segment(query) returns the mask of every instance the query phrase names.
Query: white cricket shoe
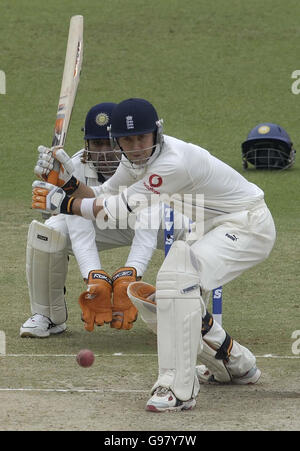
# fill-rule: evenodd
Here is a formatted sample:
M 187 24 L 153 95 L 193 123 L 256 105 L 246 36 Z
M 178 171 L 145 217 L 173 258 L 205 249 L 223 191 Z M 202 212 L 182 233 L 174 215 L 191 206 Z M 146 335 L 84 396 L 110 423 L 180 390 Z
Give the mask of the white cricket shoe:
M 232 376 L 231 382 L 219 382 L 215 377 L 211 371 L 204 365 L 197 365 L 196 368 L 196 372 L 199 382 L 205 382 L 212 383 L 212 382 L 221 384 L 224 383 L 229 384 L 246 385 L 255 384 L 259 379 L 261 375 L 261 371 L 255 366 L 250 369 L 246 374 L 240 377 L 236 377 Z
M 248 385 L 255 384 L 259 379 L 261 375 L 261 371 L 255 366 L 254 366 L 244 375 L 240 377 L 234 377 L 232 378 L 232 382 L 233 384 L 244 385 Z
M 171 390 L 165 387 L 158 387 L 155 391 L 153 395 L 148 401 L 146 405 L 146 410 L 154 412 L 177 411 L 185 410 L 189 410 L 193 408 L 196 404 L 196 400 L 193 398 L 187 401 L 182 401 L 178 400 Z
M 214 376 L 210 370 L 208 369 L 206 365 L 197 365 L 196 368 L 196 374 L 200 383 L 204 383 L 217 382 L 214 377 Z
M 60 325 L 56 325 L 47 317 L 39 314 L 35 314 L 25 322 L 20 329 L 20 337 L 44 338 L 48 337 L 52 334 L 58 334 L 64 332 L 66 329 L 66 324 L 64 323 Z

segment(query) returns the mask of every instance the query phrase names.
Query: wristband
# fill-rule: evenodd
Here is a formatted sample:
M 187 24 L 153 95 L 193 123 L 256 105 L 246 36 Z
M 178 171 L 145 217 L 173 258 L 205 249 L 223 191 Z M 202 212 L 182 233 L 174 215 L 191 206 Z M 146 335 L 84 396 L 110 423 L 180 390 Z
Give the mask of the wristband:
M 73 194 L 78 188 L 80 183 L 79 179 L 78 181 L 73 175 L 70 180 L 64 185 L 63 185 L 62 189 L 69 195 Z
M 95 198 L 83 198 L 81 202 L 81 206 L 80 211 L 81 209 L 81 214 L 84 218 L 92 220 L 95 220 L 95 218 L 93 210 L 94 202 Z
M 60 212 L 64 214 L 73 215 L 72 209 L 72 205 L 75 199 L 75 197 L 71 197 L 66 195 L 63 200 L 60 207 Z

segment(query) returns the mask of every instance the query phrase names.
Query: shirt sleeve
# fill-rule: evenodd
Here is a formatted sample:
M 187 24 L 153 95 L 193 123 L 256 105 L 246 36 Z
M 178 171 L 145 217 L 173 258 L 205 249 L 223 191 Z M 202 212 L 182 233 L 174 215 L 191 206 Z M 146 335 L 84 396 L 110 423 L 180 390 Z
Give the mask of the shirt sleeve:
M 161 214 L 160 205 L 158 204 L 157 206 L 142 210 L 137 216 L 135 231 L 135 235 L 131 247 L 130 252 L 127 259 L 126 266 L 132 266 L 136 268 L 138 277 L 142 277 L 147 268 L 152 257 L 153 253 L 157 246 L 157 235 L 161 220 Z
M 96 236 L 94 226 L 92 221 L 78 216 L 66 216 L 66 220 L 68 228 L 73 252 L 78 264 L 82 277 L 87 278 L 90 270 L 101 269 L 101 264 L 98 251 L 95 240 Z

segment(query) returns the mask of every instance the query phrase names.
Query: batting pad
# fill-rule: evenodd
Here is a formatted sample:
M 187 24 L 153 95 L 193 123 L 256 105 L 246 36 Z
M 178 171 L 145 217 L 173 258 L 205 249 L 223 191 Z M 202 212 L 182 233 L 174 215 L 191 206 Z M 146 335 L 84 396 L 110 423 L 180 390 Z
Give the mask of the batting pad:
M 67 318 L 67 311 L 64 296 L 64 287 L 67 273 L 68 261 L 66 247 L 66 236 L 58 231 L 46 225 L 34 220 L 29 226 L 26 255 L 26 273 L 30 299 L 32 314 L 38 313 L 47 317 L 55 324 L 61 324 L 65 322 Z
M 202 337 L 201 333 L 202 317 L 202 312 L 206 310 L 200 294 L 199 273 L 196 260 L 187 244 L 182 241 L 175 241 L 172 246 L 157 276 L 156 291 L 157 315 L 158 355 L 159 371 L 159 376 L 153 390 L 158 386 L 169 387 L 177 398 L 183 401 L 189 400 L 192 396 L 196 396 L 199 390 L 199 383 L 195 373 L 198 348 L 202 349 Z

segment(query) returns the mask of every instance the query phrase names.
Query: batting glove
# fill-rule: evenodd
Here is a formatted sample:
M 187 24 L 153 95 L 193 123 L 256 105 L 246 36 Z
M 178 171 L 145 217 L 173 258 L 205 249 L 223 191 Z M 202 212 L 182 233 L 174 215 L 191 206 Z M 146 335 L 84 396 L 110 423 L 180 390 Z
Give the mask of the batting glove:
M 72 175 L 74 171 L 74 166 L 72 160 L 65 151 L 61 148 L 56 147 L 48 148 L 44 146 L 39 146 L 38 149 L 39 155 L 37 163 L 34 169 L 34 173 L 48 183 L 50 175 L 56 169 L 58 173 L 56 185 L 63 188 L 68 194 L 72 194 L 78 187 L 79 181 Z M 56 167 L 58 164 L 58 168 Z
M 67 196 L 63 189 L 49 183 L 41 181 L 34 181 L 32 185 L 32 208 L 45 213 L 56 214 L 62 213 L 67 214 L 72 214 L 72 205 L 75 198 L 73 197 Z

